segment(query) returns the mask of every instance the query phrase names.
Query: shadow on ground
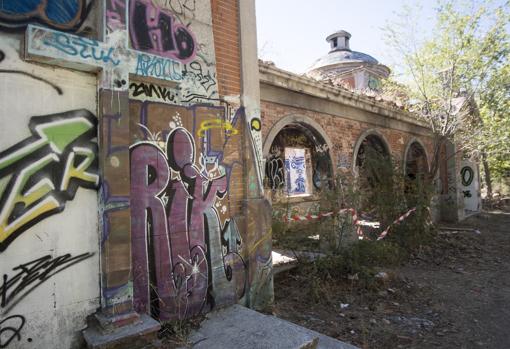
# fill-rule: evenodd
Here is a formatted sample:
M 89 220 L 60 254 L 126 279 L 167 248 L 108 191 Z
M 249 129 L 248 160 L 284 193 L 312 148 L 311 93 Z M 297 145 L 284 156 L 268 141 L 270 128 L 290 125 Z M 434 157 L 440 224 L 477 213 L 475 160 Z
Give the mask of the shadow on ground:
M 301 268 L 278 274 L 275 281 L 275 315 L 322 333 L 365 348 L 510 348 L 510 210 L 485 212 L 460 223 L 458 227 L 473 228 L 469 230 L 442 230 L 432 244 L 421 249 L 403 266 L 390 270 L 384 269 L 386 276 L 373 288 L 359 288 L 355 279 L 334 280 L 318 284 L 314 277 Z

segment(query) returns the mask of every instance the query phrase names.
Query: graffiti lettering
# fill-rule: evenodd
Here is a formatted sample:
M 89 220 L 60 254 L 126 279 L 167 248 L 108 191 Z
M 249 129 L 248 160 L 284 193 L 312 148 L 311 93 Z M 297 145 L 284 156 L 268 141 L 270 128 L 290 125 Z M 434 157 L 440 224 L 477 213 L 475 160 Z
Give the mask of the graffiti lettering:
M 46 45 L 55 48 L 61 52 L 71 56 L 79 56 L 85 60 L 93 60 L 97 62 L 110 63 L 116 66 L 120 64 L 120 60 L 113 59 L 112 56 L 114 52 L 114 48 L 110 47 L 105 53 L 105 49 L 101 48 L 97 40 L 84 38 L 82 37 L 70 36 L 64 33 L 58 32 L 49 32 L 45 36 L 43 42 Z
M 0 321 L 0 348 L 6 348 L 14 339 L 21 340 L 21 332 L 26 322 L 25 318 L 21 315 L 13 315 L 1 320 Z M 31 342 L 31 340 L 29 337 L 28 341 Z
M 316 145 L 315 147 L 315 151 L 318 153 L 322 154 L 326 153 L 329 149 L 327 144 L 323 143 L 325 144 Z
M 287 174 L 287 188 L 289 195 L 296 195 L 303 194 L 307 193 L 306 180 L 304 176 L 306 172 L 305 151 L 304 149 L 296 148 L 285 148 L 285 166 Z
M 124 11 L 125 13 L 126 5 L 125 0 L 106 0 L 106 24 L 109 31 L 111 32 L 124 29 L 126 25 Z
M 278 146 L 276 145 L 272 145 L 270 151 L 270 157 L 278 157 L 282 155 L 283 154 L 283 150 Z
M 195 14 L 196 4 L 196 0 L 168 0 L 167 2 L 171 9 L 173 13 L 174 13 L 180 16 L 184 16 L 190 18 L 194 18 Z
M 34 22 L 38 22 L 44 25 L 57 29 L 69 31 L 74 31 L 79 28 L 86 18 L 90 10 L 92 0 L 88 5 L 86 0 L 75 0 L 71 1 L 63 0 L 32 0 L 28 1 L 2 1 L 0 8 L 0 25 L 9 28 L 23 28 L 28 24 Z
M 238 134 L 238 132 L 229 121 L 227 121 L 220 119 L 213 119 L 209 120 L 206 120 L 202 122 L 201 121 L 200 127 L 197 133 L 199 137 L 204 137 L 207 130 L 214 129 L 223 129 L 229 135 L 233 135 Z
M 351 162 L 350 158 L 347 154 L 343 153 L 338 153 L 337 158 L 337 168 L 342 169 L 349 169 L 351 166 Z
M 448 194 L 451 195 L 455 194 L 457 193 L 457 189 L 455 179 L 455 172 L 454 170 L 450 165 L 447 170 L 447 180 Z
M 159 57 L 142 54 L 138 54 L 137 59 L 136 74 L 138 75 L 147 76 L 172 80 L 182 80 L 182 76 L 179 72 L 179 63 L 172 60 Z
M 284 164 L 283 160 L 279 157 L 273 157 L 266 162 L 266 176 L 269 182 L 269 186 L 272 190 L 276 190 L 282 188 L 285 183 Z
M 153 299 L 149 285 L 155 285 L 158 295 L 150 310 L 152 314 L 162 318 L 176 316 L 180 318 L 191 316 L 200 312 L 206 300 L 208 281 L 208 264 L 206 256 L 206 230 L 211 230 L 219 226 L 216 219 L 205 219 L 204 215 L 212 209 L 215 200 L 225 195 L 227 181 L 225 175 L 215 178 L 204 174 L 194 165 L 196 148 L 191 134 L 183 128 L 177 127 L 168 136 L 165 153 L 155 145 L 148 143 L 141 143 L 133 146 L 131 151 L 132 205 L 132 233 L 135 307 L 138 311 L 147 312 L 147 308 Z M 181 180 L 170 180 L 171 171 L 178 173 Z
M 174 59 L 184 63 L 187 63 L 194 59 L 196 52 L 196 45 L 193 35 L 186 26 L 176 23 L 174 18 L 170 12 L 154 5 L 150 0 L 132 0 L 130 3 L 130 37 L 133 48 L 142 51 Z
M 137 97 L 141 95 L 145 97 L 152 98 L 156 98 L 168 102 L 175 102 L 176 95 L 170 90 L 165 87 L 158 86 L 153 84 L 140 82 L 142 83 L 130 82 L 130 88 L 133 97 Z
M 50 255 L 45 256 L 20 265 L 12 269 L 16 274 L 9 278 L 7 274 L 3 274 L 3 281 L 0 287 L 1 305 L 2 308 L 9 306 L 9 309 L 13 307 L 31 292 L 49 279 L 67 268 L 93 256 L 93 253 L 85 253 L 72 258 L 71 254 L 67 254 L 54 258 Z
M 217 85 L 215 77 L 209 71 L 205 72 L 202 67 L 201 63 L 195 61 L 188 64 L 184 65 L 182 73 L 183 78 L 187 78 L 194 83 L 194 86 L 202 89 L 208 92 L 210 88 Z
M 237 193 L 242 187 L 241 181 L 232 180 L 232 175 L 241 176 L 243 169 L 239 154 L 235 152 L 223 159 L 224 149 L 240 146 L 241 137 L 215 127 L 204 131 L 204 137 L 194 136 L 188 129 L 197 132 L 204 121 L 210 121 L 213 114 L 224 124 L 231 113 L 229 107 L 198 106 L 182 107 L 135 101 L 132 106 L 139 110 L 141 128 L 134 138 L 138 140 L 131 148 L 131 201 L 133 284 L 135 308 L 140 312 L 149 313 L 161 319 L 172 319 L 189 317 L 218 304 L 230 304 L 244 296 L 248 279 L 247 266 L 243 258 L 247 251 L 242 248 L 242 239 L 236 222 L 239 213 L 230 213 L 229 189 Z M 229 124 L 235 129 L 244 118 L 243 109 L 237 111 Z M 193 118 L 181 119 L 181 115 L 189 115 Z M 154 127 L 162 131 L 150 131 Z
M 86 110 L 76 110 L 53 115 L 32 117 L 29 126 L 32 136 L 0 153 L 0 251 L 5 250 L 10 243 L 20 234 L 44 218 L 64 210 L 65 202 L 73 199 L 79 186 L 91 189 L 97 189 L 99 181 L 96 156 L 97 152 L 97 144 L 91 141 L 97 136 L 96 117 Z

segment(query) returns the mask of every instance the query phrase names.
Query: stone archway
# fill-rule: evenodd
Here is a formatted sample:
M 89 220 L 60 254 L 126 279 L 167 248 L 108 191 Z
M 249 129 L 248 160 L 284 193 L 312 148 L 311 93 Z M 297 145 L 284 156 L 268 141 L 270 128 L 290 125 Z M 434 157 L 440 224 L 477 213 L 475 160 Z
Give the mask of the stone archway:
M 282 129 L 287 126 L 293 124 L 300 124 L 314 131 L 314 133 L 320 136 L 327 145 L 328 149 L 333 149 L 333 144 L 329 137 L 322 127 L 314 120 L 306 116 L 302 115 L 287 115 L 281 119 L 273 125 L 265 138 L 263 146 L 263 154 L 266 159 L 270 151 L 271 146 L 275 138 Z
M 372 149 L 376 152 L 389 159 L 391 153 L 390 148 L 387 141 L 383 135 L 378 131 L 374 129 L 370 129 L 362 133 L 355 145 L 353 153 L 352 170 L 355 175 L 359 175 L 359 167 L 362 166 L 364 158 L 368 148 Z
M 288 196 L 295 194 L 310 195 L 328 185 L 332 187 L 334 172 L 330 151 L 332 144 L 326 133 L 318 123 L 306 116 L 290 115 L 279 120 L 271 129 L 264 142 L 263 153 L 266 160 L 266 171 L 265 188 L 274 191 L 285 191 Z M 294 171 L 297 167 L 300 173 L 295 176 Z
M 403 161 L 404 174 L 411 179 L 415 179 L 418 175 L 422 175 L 429 171 L 429 164 L 427 152 L 425 147 L 421 141 L 416 138 L 412 138 L 408 143 L 404 152 Z

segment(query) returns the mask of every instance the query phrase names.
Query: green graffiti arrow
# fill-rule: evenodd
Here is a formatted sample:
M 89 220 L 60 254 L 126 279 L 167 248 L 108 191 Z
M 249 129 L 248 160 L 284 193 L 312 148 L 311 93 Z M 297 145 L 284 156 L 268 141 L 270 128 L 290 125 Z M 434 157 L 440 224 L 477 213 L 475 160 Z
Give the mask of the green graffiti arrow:
M 0 170 L 1 170 L 21 160 L 35 151 L 49 144 L 53 151 L 59 154 L 61 154 L 67 146 L 86 132 L 93 128 L 94 126 L 91 122 L 84 118 L 80 117 L 74 117 L 74 118 L 58 120 L 38 125 L 35 128 L 35 135 L 39 137 L 38 139 L 15 151 L 14 151 L 0 159 Z

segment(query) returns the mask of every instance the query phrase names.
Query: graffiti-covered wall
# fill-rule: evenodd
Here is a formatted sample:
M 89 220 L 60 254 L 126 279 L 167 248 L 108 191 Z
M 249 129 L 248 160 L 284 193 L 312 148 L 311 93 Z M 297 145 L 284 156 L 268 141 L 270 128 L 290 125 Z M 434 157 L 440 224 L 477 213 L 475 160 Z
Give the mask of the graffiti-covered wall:
M 94 75 L 31 64 L 22 60 L 20 34 L 1 34 L 0 42 L 0 276 L 0 348 L 67 348 L 79 345 L 79 338 L 74 334 L 86 326 L 85 318 L 99 306 L 98 202 L 96 190 L 99 184 L 97 153 L 96 79 Z M 4 19 L 4 12 L 0 12 L 0 20 Z
M 9 2 L 0 7 L 0 270 L 3 277 L 0 289 L 0 348 L 67 348 L 82 345 L 80 331 L 88 326 L 83 338 L 90 344 L 90 329 L 99 326 L 99 336 L 128 324 L 138 325 L 150 317 L 157 320 L 183 319 L 237 302 L 259 309 L 272 301 L 272 278 L 270 208 L 262 193 L 261 127 L 257 78 L 248 78 L 251 65 L 256 69 L 256 41 L 253 18 L 242 19 L 254 15 L 254 3 L 229 0 L 92 0 L 56 1 Z

